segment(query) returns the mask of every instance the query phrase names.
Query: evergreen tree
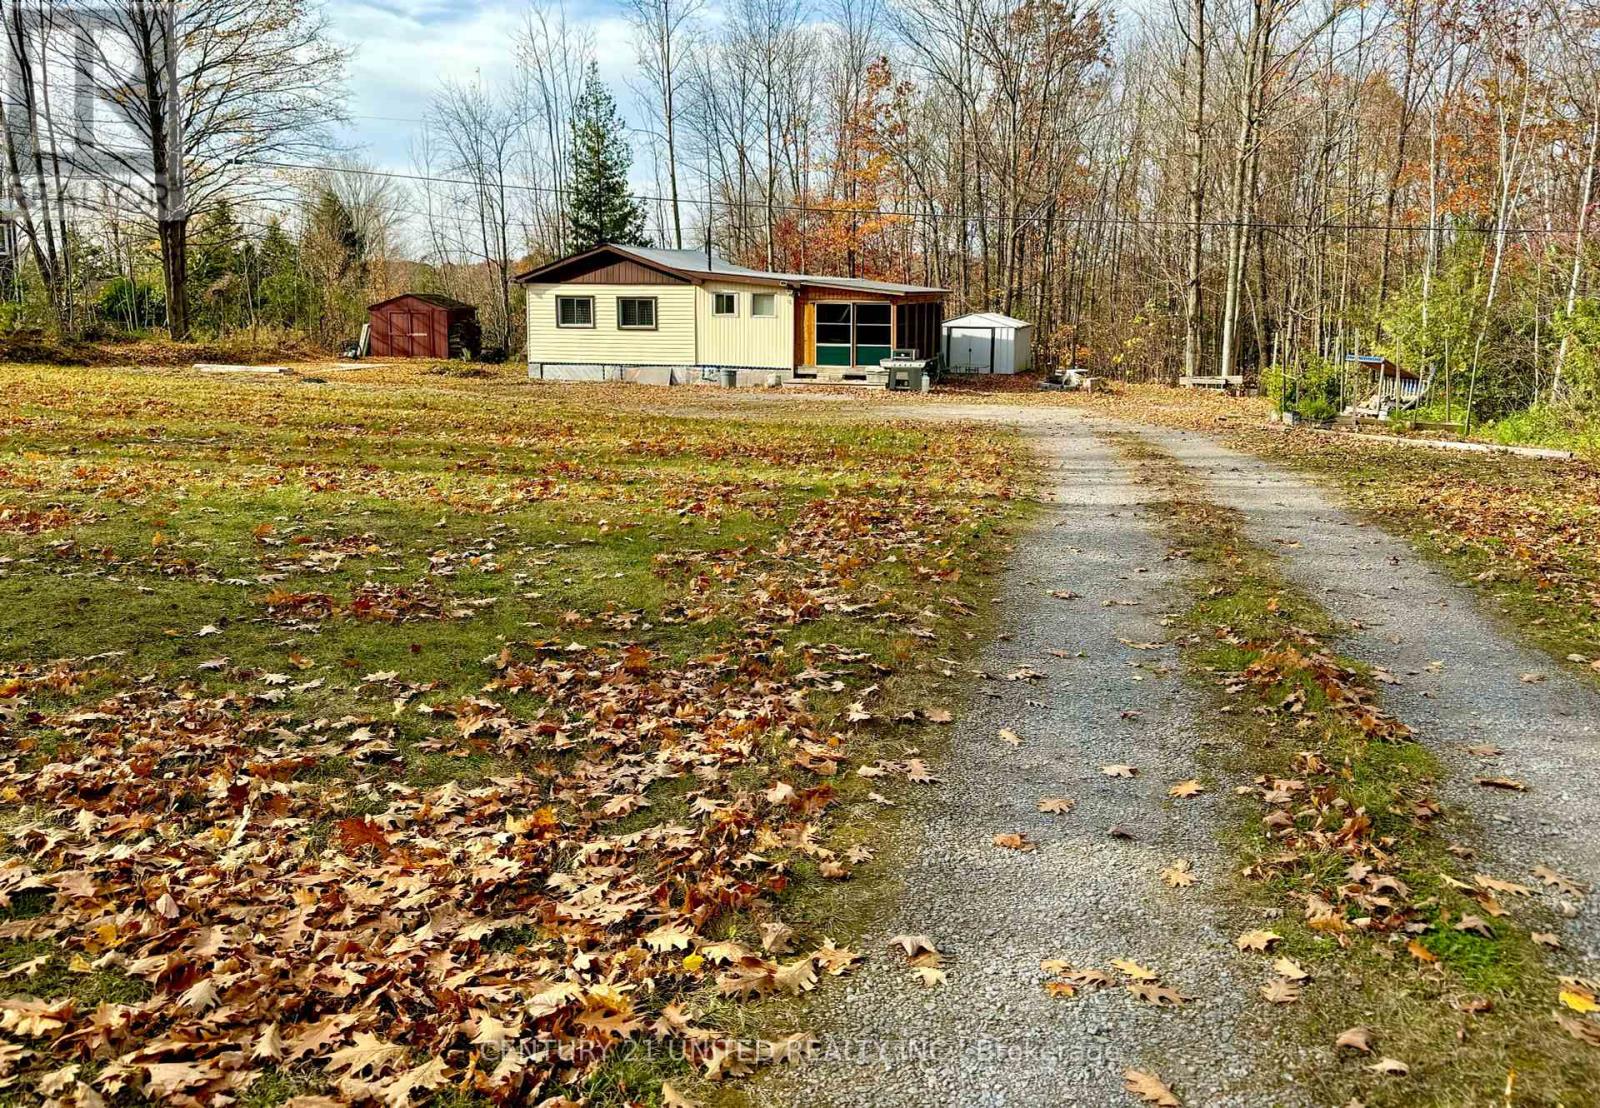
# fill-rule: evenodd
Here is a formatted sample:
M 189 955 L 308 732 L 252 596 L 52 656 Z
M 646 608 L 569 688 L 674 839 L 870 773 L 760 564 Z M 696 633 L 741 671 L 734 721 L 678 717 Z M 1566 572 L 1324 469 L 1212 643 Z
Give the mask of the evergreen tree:
M 628 177 L 632 156 L 613 96 L 599 77 L 596 64 L 591 61 L 573 114 L 573 176 L 568 213 L 574 250 L 582 251 L 607 242 L 623 245 L 647 245 L 644 210 L 629 192 Z

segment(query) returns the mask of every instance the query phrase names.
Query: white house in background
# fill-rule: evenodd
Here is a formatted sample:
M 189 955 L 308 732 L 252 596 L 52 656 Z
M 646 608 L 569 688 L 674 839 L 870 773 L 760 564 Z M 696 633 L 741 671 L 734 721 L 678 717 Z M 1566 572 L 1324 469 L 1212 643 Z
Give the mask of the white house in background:
M 526 290 L 529 376 L 568 380 L 631 380 L 661 384 L 686 383 L 730 373 L 743 385 L 777 375 L 781 379 L 865 382 L 884 377 L 878 364 L 899 349 L 915 351 L 917 357 L 931 357 L 939 350 L 944 289 L 852 278 L 766 272 L 732 264 L 701 251 L 604 245 L 517 275 Z
M 944 363 L 951 372 L 1008 374 L 1025 373 L 1031 368 L 1032 323 L 997 313 L 973 313 L 946 321 L 943 327 Z

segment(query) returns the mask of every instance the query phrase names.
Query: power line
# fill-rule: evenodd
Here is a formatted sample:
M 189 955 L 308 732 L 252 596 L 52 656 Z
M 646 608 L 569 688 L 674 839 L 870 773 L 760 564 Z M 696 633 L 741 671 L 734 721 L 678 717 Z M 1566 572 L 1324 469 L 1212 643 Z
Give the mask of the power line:
M 822 216 L 853 216 L 917 220 L 1006 223 L 1090 227 L 1113 226 L 1187 229 L 1196 226 L 1192 221 L 1168 217 L 1076 215 L 960 215 L 956 213 L 861 207 L 844 207 L 773 203 L 771 210 Z M 376 169 L 235 158 L 233 164 L 300 171 L 344 173 L 473 188 L 557 195 L 563 191 L 554 187 L 511 182 L 497 183 Z M 1453 228 L 1445 224 L 1320 221 L 1286 222 L 1256 220 L 1243 221 L 1213 219 L 1200 221 L 1199 227 L 1216 230 L 1240 227 L 1247 229 L 1307 232 L 1368 232 L 1443 233 Z M 677 204 L 767 210 L 769 206 L 765 201 L 734 203 L 698 197 L 678 197 Z M 1503 233 L 1521 235 L 1570 234 L 1553 228 L 1507 226 Z M 674 203 L 672 197 L 633 193 L 635 199 L 648 203 Z M 1497 225 L 1470 228 L 1482 234 L 1500 234 L 1503 229 Z

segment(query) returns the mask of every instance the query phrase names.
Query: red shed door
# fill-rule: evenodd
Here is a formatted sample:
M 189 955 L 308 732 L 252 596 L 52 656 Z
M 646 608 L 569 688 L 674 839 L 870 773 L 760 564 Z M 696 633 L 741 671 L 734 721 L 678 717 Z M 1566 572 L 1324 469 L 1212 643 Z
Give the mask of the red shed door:
M 391 312 L 391 344 L 392 356 L 406 358 L 418 356 L 423 352 L 417 349 L 419 342 L 425 344 L 427 320 L 425 314 L 400 310 Z
M 436 350 L 435 313 L 425 310 L 411 312 L 410 317 L 410 327 L 411 357 L 424 358 L 435 358 L 443 356 Z

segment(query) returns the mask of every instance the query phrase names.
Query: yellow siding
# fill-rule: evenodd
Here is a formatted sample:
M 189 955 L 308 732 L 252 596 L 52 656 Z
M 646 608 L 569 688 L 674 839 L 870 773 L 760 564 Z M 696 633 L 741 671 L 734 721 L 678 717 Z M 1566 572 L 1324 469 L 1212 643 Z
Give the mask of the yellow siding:
M 710 282 L 696 288 L 696 309 L 699 338 L 699 365 L 771 368 L 793 368 L 794 327 L 794 298 L 791 291 L 781 288 Z M 752 315 L 752 294 L 757 292 L 774 294 L 776 314 L 773 318 L 757 318 Z M 718 317 L 713 314 L 715 292 L 735 293 L 737 299 L 738 313 L 731 317 Z
M 696 287 L 688 284 L 614 285 L 584 284 L 548 285 L 532 284 L 527 287 L 528 329 L 528 362 L 633 365 L 695 365 Z M 657 299 L 657 330 L 622 330 L 617 327 L 617 299 L 637 296 Z M 556 296 L 590 296 L 594 297 L 594 328 L 564 328 L 556 326 Z

